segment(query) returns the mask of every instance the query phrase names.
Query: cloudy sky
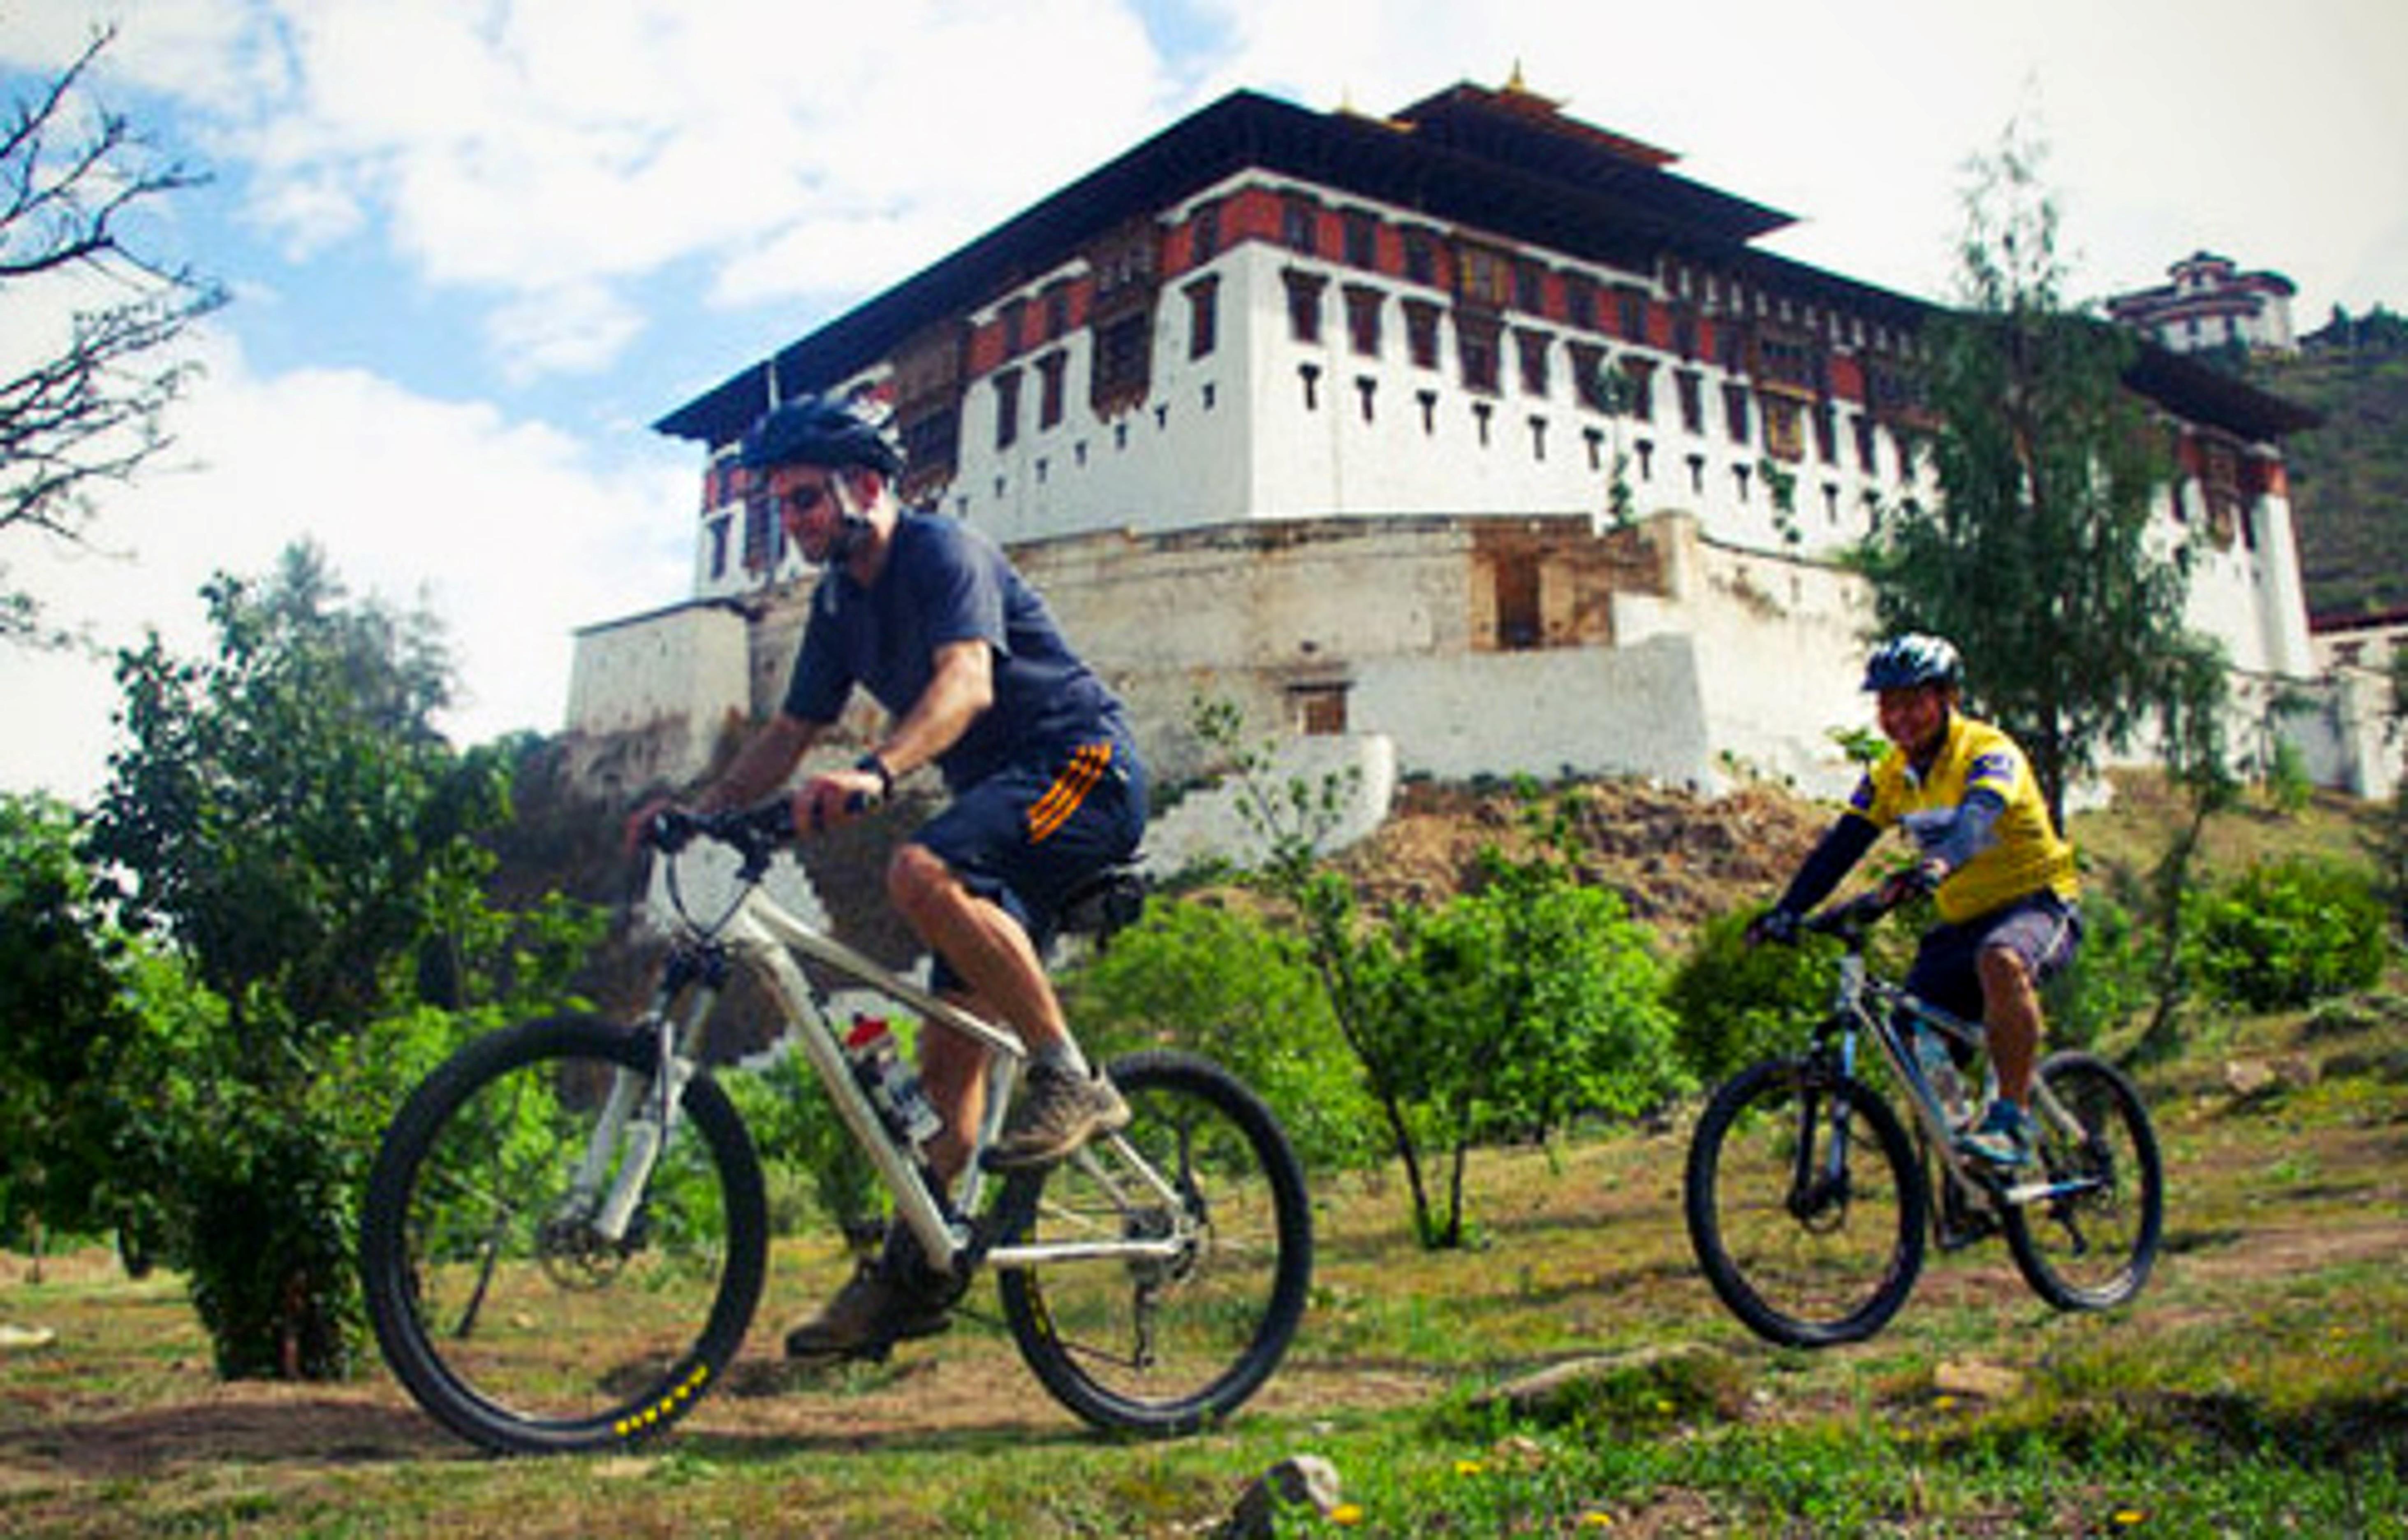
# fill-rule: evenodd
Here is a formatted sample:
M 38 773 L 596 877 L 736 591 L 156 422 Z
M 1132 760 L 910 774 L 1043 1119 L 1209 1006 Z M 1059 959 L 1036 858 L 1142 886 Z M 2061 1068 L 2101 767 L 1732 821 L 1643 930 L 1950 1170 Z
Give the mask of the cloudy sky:
M 686 585 L 697 456 L 648 429 L 659 415 L 1226 91 L 1248 86 L 1315 108 L 1394 109 L 1462 79 L 1499 85 L 1513 72 L 1580 117 L 1681 153 L 1680 172 L 1798 217 L 1767 244 L 1787 255 L 1923 297 L 1946 298 L 1968 162 L 2020 120 L 2046 142 L 2083 297 L 2160 281 L 2167 263 L 2203 247 L 2292 278 L 2303 329 L 2341 306 L 2408 308 L 2408 7 L 2395 1 L 2043 0 L 1980 7 L 1919 0 L 1727 0 L 1700 7 L 1617 0 L 0 0 L 0 82 L 15 102 L 114 22 L 94 94 L 215 180 L 178 200 L 158 241 L 233 292 L 198 342 L 206 373 L 175 413 L 172 462 L 107 501 L 92 552 L 63 559 L 11 532 L 0 561 L 109 647 L 156 628 L 190 651 L 203 644 L 194 591 L 212 570 L 262 573 L 289 540 L 313 535 L 354 590 L 437 611 L 458 652 L 464 699 L 448 727 L 462 742 L 561 725 L 574 627 L 674 601 Z M 87 798 L 102 778 L 115 698 L 105 666 L 0 651 L 0 684 L 15 729 L 0 740 L 0 786 Z

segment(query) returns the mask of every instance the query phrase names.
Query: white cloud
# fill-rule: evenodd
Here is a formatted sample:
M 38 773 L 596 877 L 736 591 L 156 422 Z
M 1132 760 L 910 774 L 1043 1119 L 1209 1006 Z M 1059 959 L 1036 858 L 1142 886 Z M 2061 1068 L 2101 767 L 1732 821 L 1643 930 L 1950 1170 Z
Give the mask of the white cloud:
M 671 445 L 636 444 L 652 458 L 626 465 L 595 464 L 577 441 L 541 424 L 510 421 L 490 405 L 426 400 L 361 371 L 312 369 L 256 379 L 220 339 L 208 377 L 175 419 L 180 471 L 154 475 L 113 500 L 94 539 L 118 557 L 11 547 L 12 578 L 38 584 L 61 619 L 85 620 L 107 646 L 133 645 L 151 626 L 186 654 L 208 645 L 197 589 L 213 571 L 263 574 L 292 540 L 313 537 L 353 593 L 431 609 L 444 621 L 454 649 L 463 699 L 446 726 L 459 741 L 478 741 L 518 727 L 556 731 L 565 704 L 574 628 L 678 597 L 689 582 L 685 519 L 695 492 L 690 461 Z M 88 796 L 101 775 L 115 691 L 102 664 L 0 652 L 0 681 L 20 720 L 42 726 L 0 746 L 0 783 Z
M 488 319 L 486 333 L 491 351 L 502 360 L 506 375 L 521 383 L 546 372 L 590 373 L 613 361 L 642 328 L 642 319 L 633 307 L 609 287 L 592 281 L 576 281 L 552 292 L 525 295 L 506 303 Z
M 520 0 L 495 5 L 424 0 L 175 0 L 131 19 L 113 63 L 135 79 L 183 96 L 208 118 L 212 152 L 244 168 L 250 213 L 299 260 L 366 234 L 386 242 L 431 282 L 489 292 L 507 312 L 490 331 L 512 368 L 588 369 L 611 361 L 615 348 L 524 348 L 532 308 L 615 311 L 619 342 L 635 318 L 603 293 L 696 254 L 729 265 L 709 292 L 732 302 L 873 287 L 924 263 L 1159 124 L 1169 89 L 1141 24 L 1118 0 L 889 0 L 883 7 L 803 7 L 664 0 Z

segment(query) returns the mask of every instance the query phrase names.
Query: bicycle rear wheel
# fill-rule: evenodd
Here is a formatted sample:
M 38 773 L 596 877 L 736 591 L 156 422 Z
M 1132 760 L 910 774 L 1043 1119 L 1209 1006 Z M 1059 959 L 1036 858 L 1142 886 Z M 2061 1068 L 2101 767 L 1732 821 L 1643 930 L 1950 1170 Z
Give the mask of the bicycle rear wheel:
M 2159 1245 L 2163 1216 L 2163 1179 L 2159 1151 L 2145 1108 L 2129 1080 L 2107 1063 L 2086 1053 L 2069 1051 L 2050 1056 L 2040 1067 L 2033 1118 L 2037 1171 L 2032 1174 L 2060 1191 L 2025 1202 L 2002 1205 L 2006 1236 L 2018 1268 L 2036 1293 L 2060 1310 L 2095 1310 L 2112 1307 L 2133 1298 L 2145 1284 Z
M 999 1271 L 998 1287 L 1008 1322 L 1027 1365 L 1058 1401 L 1096 1427 L 1159 1436 L 1184 1433 L 1228 1415 L 1254 1394 L 1277 1367 L 1297 1328 L 1306 1299 L 1312 1262 L 1311 1216 L 1301 1168 L 1274 1116 L 1254 1093 L 1218 1066 L 1187 1054 L 1148 1051 L 1115 1061 L 1109 1071 L 1134 1115 L 1125 1131 L 1096 1140 L 1058 1166 L 1012 1175 L 1000 1199 L 1006 1244 L 1029 1245 L 1159 1240 L 1175 1241 L 1166 1257 L 1068 1259 Z
M 1694 1250 L 1715 1293 L 1752 1331 L 1779 1345 L 1814 1348 L 1862 1340 L 1882 1329 L 1907 1299 L 1922 1265 L 1928 1195 L 1921 1167 L 1894 1112 L 1866 1087 L 1803 1061 L 1783 1060 L 1756 1064 L 1727 1082 L 1711 1100 L 1693 1134 L 1684 1173 L 1684 1211 Z
M 472 1043 L 437 1069 L 411 1096 L 389 1130 L 372 1171 L 364 1210 L 361 1253 L 366 1303 L 383 1354 L 410 1394 L 447 1428 L 501 1453 L 576 1451 L 632 1443 L 686 1413 L 734 1357 L 760 1295 L 766 1256 L 767 1213 L 758 1159 L 734 1108 L 715 1080 L 698 1074 L 684 1087 L 681 1116 L 620 1241 L 606 1241 L 590 1222 L 595 1202 L 571 1189 L 619 1071 L 649 1076 L 656 1050 L 649 1034 L 588 1019 L 562 1018 L 518 1025 Z M 601 1184 L 625 1154 L 624 1135 Z

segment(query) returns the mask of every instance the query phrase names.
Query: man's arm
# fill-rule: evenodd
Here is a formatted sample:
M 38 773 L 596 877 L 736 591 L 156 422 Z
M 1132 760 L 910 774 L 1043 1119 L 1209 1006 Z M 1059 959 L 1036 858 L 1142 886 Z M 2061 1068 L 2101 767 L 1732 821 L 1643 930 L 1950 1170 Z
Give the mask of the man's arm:
M 1791 915 L 1803 915 L 1830 892 L 1879 838 L 1881 828 L 1859 813 L 1844 813 L 1828 830 L 1806 859 L 1775 907 Z
M 799 827 L 821 830 L 839 827 L 885 796 L 894 780 L 936 758 L 957 742 L 994 700 L 990 648 L 983 640 L 968 640 L 938 647 L 930 680 L 911 707 L 873 751 L 853 768 L 818 774 L 796 794 L 796 815 Z
M 824 729 L 823 725 L 781 712 L 752 735 L 728 768 L 699 798 L 699 805 L 706 813 L 750 806 L 766 799 L 787 780 L 801 758 Z
M 992 650 L 985 640 L 973 639 L 944 644 L 937 649 L 930 681 L 908 712 L 893 727 L 875 752 L 891 776 L 898 777 L 937 758 L 956 743 L 993 702 Z

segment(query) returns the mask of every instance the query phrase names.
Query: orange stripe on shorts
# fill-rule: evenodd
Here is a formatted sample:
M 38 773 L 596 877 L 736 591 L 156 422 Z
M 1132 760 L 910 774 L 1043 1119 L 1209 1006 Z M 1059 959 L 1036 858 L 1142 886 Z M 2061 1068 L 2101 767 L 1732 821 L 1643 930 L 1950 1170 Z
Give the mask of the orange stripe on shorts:
M 1033 805 L 1028 813 L 1028 832 L 1031 842 L 1041 842 L 1063 826 L 1082 805 L 1086 795 L 1099 782 L 1111 757 L 1111 745 L 1107 741 L 1080 747 L 1048 791 Z

